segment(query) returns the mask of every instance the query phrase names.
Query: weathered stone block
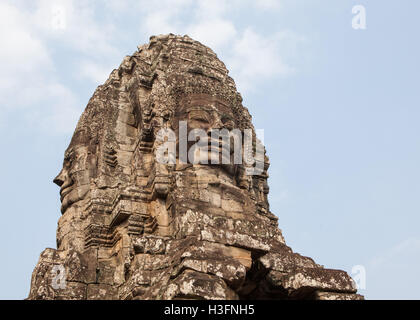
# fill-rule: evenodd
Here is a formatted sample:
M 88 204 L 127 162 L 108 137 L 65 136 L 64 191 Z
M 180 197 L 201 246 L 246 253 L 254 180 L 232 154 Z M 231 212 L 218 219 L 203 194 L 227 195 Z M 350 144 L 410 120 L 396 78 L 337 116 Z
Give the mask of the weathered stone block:
M 184 146 L 188 149 L 197 142 L 187 138 L 196 128 L 210 138 L 211 149 L 198 152 L 201 159 L 220 159 L 220 151 L 226 148 L 222 138 L 214 135 L 216 129 L 249 129 L 255 135 L 250 114 L 242 104 L 242 98 L 225 66 L 211 49 L 188 37 L 169 34 L 155 37 L 131 56 L 125 57 L 122 63 L 94 93 L 80 119 L 65 155 L 63 168 L 54 181 L 60 187 L 61 213 L 57 230 L 57 250 L 47 249 L 42 254 L 32 276 L 29 299 L 320 299 L 359 299 L 351 278 L 343 271 L 324 269 L 311 259 L 292 252 L 286 245 L 277 223 L 277 218 L 269 209 L 267 184 L 269 161 L 264 149 L 258 162 L 264 169 L 256 175 L 247 175 L 251 168 L 245 163 L 193 163 L 180 154 Z M 171 163 L 160 162 L 163 142 L 174 142 L 177 155 L 170 154 Z M 64 276 L 65 287 L 56 286 L 57 275 Z M 244 158 L 250 150 L 243 145 L 238 148 Z M 252 150 L 259 143 L 254 139 Z M 231 137 L 231 152 L 235 141 Z M 54 268 L 62 268 L 59 275 Z M 167 134 L 162 141 L 162 132 Z
M 117 300 L 118 298 L 118 293 L 116 288 L 110 285 L 104 284 L 89 284 L 87 287 L 87 300 Z

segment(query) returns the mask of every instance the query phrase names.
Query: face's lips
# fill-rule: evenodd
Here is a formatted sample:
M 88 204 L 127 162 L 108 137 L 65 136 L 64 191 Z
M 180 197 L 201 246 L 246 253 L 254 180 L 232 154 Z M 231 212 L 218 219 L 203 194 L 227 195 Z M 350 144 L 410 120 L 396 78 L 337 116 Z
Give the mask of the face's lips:
M 62 189 L 60 192 L 60 201 L 62 202 L 65 196 L 71 192 L 73 190 L 70 188 L 65 188 L 67 189 Z
M 73 181 L 71 179 L 67 179 L 62 186 L 60 190 L 60 198 L 61 202 L 63 201 L 64 197 L 72 191 L 72 190 L 71 186 L 73 185 Z
M 224 150 L 227 154 L 232 154 L 234 151 L 234 149 L 232 145 L 231 146 L 230 138 L 229 141 L 226 143 L 225 144 L 221 138 L 218 140 L 209 138 L 209 151 L 212 152 L 219 152 L 221 155 Z

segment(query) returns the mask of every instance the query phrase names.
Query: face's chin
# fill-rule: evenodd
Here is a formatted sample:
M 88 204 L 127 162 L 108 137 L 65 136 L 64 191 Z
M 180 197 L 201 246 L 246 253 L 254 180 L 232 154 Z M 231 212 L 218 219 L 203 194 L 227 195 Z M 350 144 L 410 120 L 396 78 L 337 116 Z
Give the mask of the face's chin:
M 74 203 L 78 200 L 71 197 L 70 198 L 70 194 L 68 194 L 62 198 L 61 213 L 64 214 L 67 209 Z
M 68 208 L 82 200 L 85 199 L 89 190 L 88 188 L 84 188 L 78 187 L 80 188 L 74 188 L 65 194 L 62 198 L 61 213 L 64 214 L 67 210 Z
M 218 141 L 212 145 L 209 145 L 208 153 L 203 155 L 204 159 L 207 156 L 208 164 L 212 166 L 216 166 L 221 168 L 230 175 L 233 176 L 235 172 L 235 168 L 233 150 L 233 145 L 229 145 L 230 149 L 225 147 Z

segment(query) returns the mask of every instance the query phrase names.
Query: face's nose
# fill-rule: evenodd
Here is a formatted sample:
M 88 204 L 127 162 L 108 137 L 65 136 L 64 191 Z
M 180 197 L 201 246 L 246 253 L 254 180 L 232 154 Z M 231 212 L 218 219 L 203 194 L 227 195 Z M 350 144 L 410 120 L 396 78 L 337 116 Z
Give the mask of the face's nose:
M 220 130 L 224 128 L 224 125 L 222 121 L 217 116 L 216 119 L 213 124 L 211 129 L 218 129 Z
M 54 178 L 53 183 L 57 184 L 60 188 L 62 186 L 65 180 L 65 176 L 63 170 L 61 170 L 59 174 Z

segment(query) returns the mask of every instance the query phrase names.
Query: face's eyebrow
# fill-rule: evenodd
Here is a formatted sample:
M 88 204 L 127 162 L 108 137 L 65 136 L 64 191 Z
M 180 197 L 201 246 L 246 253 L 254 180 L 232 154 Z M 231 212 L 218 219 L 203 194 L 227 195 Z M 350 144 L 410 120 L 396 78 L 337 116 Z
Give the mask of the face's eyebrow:
M 186 110 L 188 112 L 195 111 L 199 111 L 212 112 L 213 110 L 213 109 L 206 106 L 189 106 L 191 107 L 187 107 Z

